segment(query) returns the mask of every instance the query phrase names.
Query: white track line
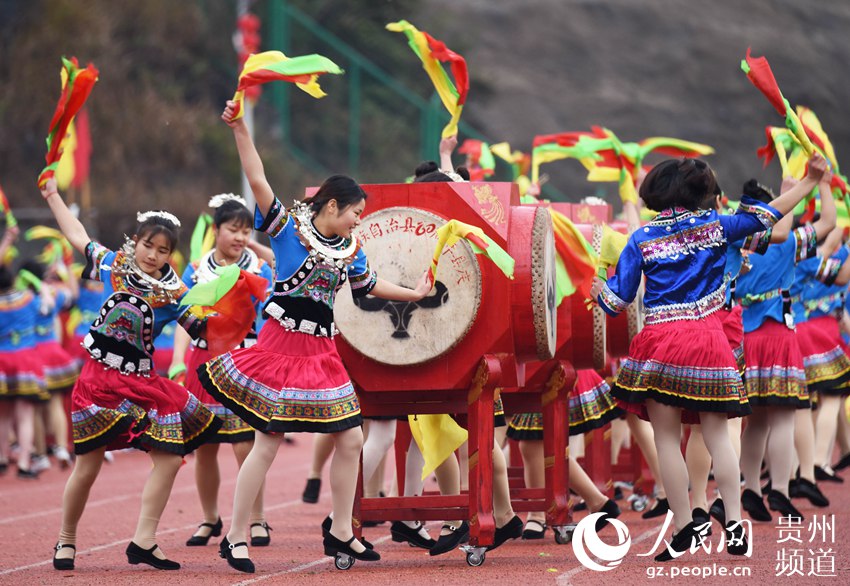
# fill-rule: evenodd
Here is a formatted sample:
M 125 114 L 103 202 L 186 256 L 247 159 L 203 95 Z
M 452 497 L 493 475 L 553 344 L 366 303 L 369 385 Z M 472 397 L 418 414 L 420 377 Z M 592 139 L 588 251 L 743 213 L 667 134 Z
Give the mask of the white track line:
M 0 519 L 0 525 L 19 520 L 24 520 L 56 513 L 61 513 L 62 507 L 25 515 L 12 518 Z M 131 537 L 110 543 L 94 546 L 88 549 L 78 551 L 76 556 L 92 553 L 127 543 L 133 539 Z M 139 498 L 139 493 L 125 496 L 91 501 L 86 505 L 87 511 L 90 507 Z M 23 566 L 0 570 L 0 576 L 52 564 L 52 559 Z M 302 503 L 300 496 L 298 499 L 281 503 L 276 505 L 264 507 L 266 512 L 290 507 Z M 161 535 L 184 531 L 197 528 L 197 523 L 165 530 L 157 531 L 157 535 Z M 196 487 L 192 485 L 173 490 L 172 495 L 195 491 Z M 236 479 L 222 482 L 222 486 L 234 484 Z M 329 491 L 324 491 L 321 496 L 329 496 Z M 299 470 L 306 469 L 307 465 L 296 468 Z M 230 520 L 230 517 L 223 517 L 223 520 Z
M 285 570 L 269 574 L 265 574 L 257 577 L 232 584 L 232 586 L 245 586 L 269 579 L 274 578 L 288 574 L 299 572 L 331 562 L 333 558 L 328 556 Z M 373 544 L 378 545 L 385 542 L 392 537 L 388 535 L 374 541 Z
M 556 580 L 556 584 L 559 586 L 571 586 L 571 578 L 582 572 L 587 570 L 588 568 L 583 565 L 580 565 L 559 575 Z M 632 541 L 632 545 L 642 542 L 657 534 L 659 530 L 655 528 L 647 531 Z M 596 562 L 601 561 L 597 559 Z

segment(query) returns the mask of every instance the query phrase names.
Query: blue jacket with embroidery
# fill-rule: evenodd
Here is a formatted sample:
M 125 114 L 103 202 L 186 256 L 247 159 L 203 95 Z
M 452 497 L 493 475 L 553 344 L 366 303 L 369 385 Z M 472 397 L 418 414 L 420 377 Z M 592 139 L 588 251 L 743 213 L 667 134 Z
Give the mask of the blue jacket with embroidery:
M 648 224 L 632 234 L 618 261 L 616 273 L 604 286 L 598 297 L 599 304 L 608 314 L 615 315 L 623 311 L 634 299 L 644 274 L 646 278 L 644 305 L 647 325 L 677 320 L 694 320 L 704 318 L 723 306 L 726 297 L 727 281 L 725 274 L 727 243 L 740 240 L 751 234 L 769 229 L 781 218 L 781 214 L 770 206 L 744 196 L 735 215 L 722 215 L 713 210 L 690 211 L 683 208 L 668 209 L 661 212 Z

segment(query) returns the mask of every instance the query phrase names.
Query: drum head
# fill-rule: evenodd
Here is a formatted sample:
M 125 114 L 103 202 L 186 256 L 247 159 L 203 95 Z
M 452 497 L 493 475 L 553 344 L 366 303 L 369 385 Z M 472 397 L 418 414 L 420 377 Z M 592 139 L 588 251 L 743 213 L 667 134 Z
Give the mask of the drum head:
M 531 297 L 537 354 L 538 360 L 548 360 L 554 357 L 556 346 L 557 325 L 556 274 L 554 235 L 549 210 L 539 206 L 536 210 L 532 231 L 531 280 Z
M 363 355 L 380 363 L 398 366 L 410 366 L 424 363 L 446 354 L 462 340 L 475 322 L 481 299 L 481 272 L 475 254 L 467 243 L 461 240 L 450 248 L 445 249 L 438 266 L 435 287 L 428 296 L 418 302 L 404 302 L 388 301 L 370 296 L 353 300 L 348 286 L 337 294 L 334 311 L 336 324 L 345 341 Z M 437 240 L 436 230 L 447 221 L 436 214 L 410 207 L 391 207 L 365 216 L 356 232 L 371 265 L 380 278 L 412 289 L 430 264 Z

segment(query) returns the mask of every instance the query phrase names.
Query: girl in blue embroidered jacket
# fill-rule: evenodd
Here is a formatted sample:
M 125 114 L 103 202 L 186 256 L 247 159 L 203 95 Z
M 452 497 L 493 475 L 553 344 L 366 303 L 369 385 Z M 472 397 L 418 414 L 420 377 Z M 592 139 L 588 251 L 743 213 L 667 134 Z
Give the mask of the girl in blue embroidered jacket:
M 153 467 L 142 493 L 142 503 L 135 535 L 126 550 L 129 564 L 144 563 L 160 569 L 178 569 L 180 564 L 168 559 L 156 543 L 156 530 L 184 455 L 194 450 L 218 430 L 222 422 L 182 386 L 156 374 L 152 364 L 153 340 L 167 322 L 175 321 L 197 336 L 206 324 L 197 307 L 179 305 L 179 299 L 189 291 L 167 262 L 177 243 L 179 220 L 167 212 L 147 212 L 137 216 L 139 223 L 135 236 L 119 251 L 112 251 L 90 239 L 83 225 L 70 211 L 57 191 L 55 180 L 49 180 L 42 189 L 42 193 L 70 245 L 86 256 L 85 278 L 104 282 L 104 303 L 84 342 L 90 358 L 86 360 L 72 394 L 74 446 L 78 459 L 64 491 L 62 525 L 53 558 L 54 567 L 59 570 L 73 569 L 77 526 L 107 450 L 134 447 L 150 452 Z
M 644 303 L 647 325 L 633 341 L 630 356 L 623 360 L 613 391 L 622 407 L 652 422 L 661 466 L 661 473 L 674 519 L 677 544 L 687 543 L 697 535 L 689 504 L 687 472 L 680 449 L 681 423 L 701 423 L 705 441 L 714 462 L 715 474 L 726 509 L 728 539 L 741 536 L 740 469 L 728 432 L 727 418 L 751 413 L 732 352 L 715 312 L 724 305 L 726 289 L 724 273 L 727 244 L 771 227 L 816 186 L 828 166 L 822 156 L 814 155 L 810 161 L 808 177 L 768 205 L 744 196 L 735 216 L 718 215 L 716 211 L 699 209 L 707 197 L 721 192 L 713 170 L 704 162 L 691 159 L 667 160 L 652 169 L 641 186 L 640 195 L 647 207 L 660 212 L 652 222 L 632 234 L 619 260 L 615 275 L 607 283 L 596 278 L 590 294 L 605 311 L 615 316 L 631 303 L 644 276 L 647 282 Z M 740 555 L 747 552 L 747 544 L 739 539 L 737 547 L 730 544 L 729 551 Z M 673 558 L 666 550 L 655 559 L 666 561 Z
M 261 160 L 243 119 L 233 120 L 235 102 L 228 102 L 221 118 L 232 128 L 243 169 L 256 199 L 255 228 L 269 234 L 275 258 L 275 288 L 263 310 L 270 319 L 264 325 L 256 345 L 217 356 L 197 371 L 205 389 L 254 428 L 266 433 L 256 433 L 254 446 L 240 469 L 235 493 L 232 525 L 221 547 L 229 564 L 239 571 L 254 572 L 254 565 L 248 558 L 247 542 L 250 510 L 285 432 L 300 431 L 328 433 L 334 437 L 335 450 L 331 466 L 333 521 L 324 538 L 324 553 L 335 556 L 338 551 L 368 562 L 381 558 L 353 537 L 351 518 L 363 438 L 358 400 L 334 345 L 333 302 L 337 290 L 348 280 L 354 296 L 367 295 L 402 301 L 419 301 L 432 289 L 425 272 L 413 290 L 377 278 L 354 234 L 366 206 L 366 194 L 352 178 L 340 175 L 329 177 L 315 195 L 288 211 L 276 197 L 267 180 Z

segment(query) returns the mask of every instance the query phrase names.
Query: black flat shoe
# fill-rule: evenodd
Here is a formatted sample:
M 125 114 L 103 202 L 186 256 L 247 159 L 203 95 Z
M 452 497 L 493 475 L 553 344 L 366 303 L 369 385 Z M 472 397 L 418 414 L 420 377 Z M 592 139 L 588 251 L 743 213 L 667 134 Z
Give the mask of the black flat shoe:
M 602 517 L 598 518 L 595 524 L 595 529 L 597 533 L 603 529 L 608 523 L 608 518 L 615 518 L 620 517 L 621 511 L 618 505 L 613 501 L 609 499 L 605 503 L 601 509 L 597 512 L 605 513 Z
M 528 520 L 522 533 L 521 538 L 523 540 L 538 540 L 544 538 L 547 527 L 545 523 L 534 520 Z
M 806 479 L 801 478 L 791 480 L 789 487 L 789 494 L 791 498 L 807 498 L 811 504 L 817 507 L 828 507 L 830 502 L 820 490 L 816 484 Z
M 493 545 L 487 547 L 487 551 L 491 551 L 497 548 L 509 540 L 520 538 L 523 531 L 523 524 L 520 518 L 515 515 L 510 521 L 500 528 L 496 528 L 494 536 L 494 541 Z
M 726 526 L 726 516 L 725 507 L 722 499 L 718 498 L 712 503 L 709 509 L 710 516 L 716 520 L 724 527 Z
M 815 477 L 817 481 L 828 481 L 838 483 L 843 483 L 844 481 L 842 478 L 831 472 L 819 466 L 815 466 L 814 469 L 815 473 Z M 20 477 L 20 471 L 19 474 Z
M 25 469 L 18 467 L 17 472 L 17 477 L 21 479 L 39 479 L 39 472 L 35 471 L 31 469 Z
M 756 494 L 753 490 L 745 489 L 741 496 L 741 506 L 749 515 L 754 521 L 767 522 L 771 521 L 772 517 L 764 503 L 763 496 Z
M 241 572 L 248 573 L 255 573 L 255 567 L 253 562 L 248 558 L 237 558 L 233 557 L 233 549 L 242 546 L 248 547 L 246 542 L 242 542 L 234 544 L 230 544 L 226 536 L 221 542 L 219 547 L 220 553 L 220 557 L 224 558 L 231 567 Z
M 654 558 L 656 562 L 664 562 L 676 559 L 680 556 L 688 551 L 697 538 L 698 534 L 695 523 L 691 522 L 685 526 L 682 530 L 675 534 L 667 547 L 659 554 Z M 671 553 L 671 550 L 676 553 Z
M 306 503 L 314 504 L 318 502 L 321 488 L 321 478 L 315 479 L 308 479 L 303 493 L 302 494 L 302 501 Z
M 125 551 L 128 559 L 128 563 L 132 565 L 141 564 L 146 564 L 158 569 L 167 570 L 178 570 L 182 566 L 178 563 L 167 559 L 160 559 L 152 554 L 158 548 L 158 544 L 146 550 L 131 541 Z
M 850 453 L 848 453 L 843 455 L 839 461 L 832 467 L 834 471 L 838 471 L 846 468 L 850 466 Z
M 424 538 L 419 532 L 423 525 L 419 524 L 413 529 L 403 522 L 399 521 L 394 521 L 391 525 L 390 531 L 392 536 L 392 541 L 401 543 L 406 542 L 412 546 L 430 550 L 436 543 L 435 539 L 428 538 Z
M 744 527 L 742 521 L 731 521 L 725 527 L 725 532 L 727 551 L 732 555 L 743 555 L 747 554 L 749 548 Z
M 270 542 L 270 531 L 273 530 L 265 521 L 257 523 L 251 523 L 250 528 L 259 527 L 265 530 L 266 534 L 265 536 L 257 536 L 251 535 L 250 542 L 251 547 L 260 547 L 269 546 Z
M 712 535 L 711 523 L 711 519 L 708 512 L 698 507 L 692 510 L 692 519 L 695 526 L 698 529 L 707 525 L 706 531 L 706 535 L 708 536 Z
M 469 541 L 469 525 L 465 520 L 460 526 L 456 527 L 445 523 L 442 528 L 450 530 L 451 533 L 444 535 L 440 535 L 437 540 L 435 545 L 429 550 L 429 555 L 434 556 L 441 555 L 450 551 L 458 547 L 462 543 Z
M 223 526 L 221 518 L 217 518 L 219 519 L 213 524 L 205 522 L 199 525 L 199 529 L 205 527 L 209 528 L 211 531 L 204 536 L 200 535 L 192 535 L 186 543 L 187 546 L 205 546 L 208 544 L 210 537 L 220 537 Z
M 74 544 L 59 544 L 58 541 L 54 548 L 53 560 L 52 560 L 54 569 L 62 571 L 75 570 L 75 557 L 69 558 L 57 558 L 56 555 L 61 549 L 66 548 L 73 549 L 76 555 L 76 549 Z
M 330 530 L 333 522 L 330 516 L 327 516 L 323 521 L 321 525 L 322 529 L 322 534 L 323 538 L 330 534 Z M 362 545 L 368 549 L 374 549 L 374 545 L 361 536 L 359 540 Z
M 770 509 L 779 512 L 782 517 L 797 517 L 801 522 L 804 518 L 802 514 L 798 511 L 787 497 L 778 491 L 773 490 L 768 494 L 767 499 Z
M 328 556 L 335 556 L 338 554 L 345 554 L 357 560 L 366 561 L 377 561 L 381 559 L 381 555 L 373 550 L 366 548 L 363 552 L 358 552 L 351 548 L 352 543 L 356 540 L 353 536 L 348 541 L 344 542 L 335 537 L 332 533 L 328 533 L 323 539 L 324 553 Z
M 656 502 L 653 508 L 646 511 L 640 516 L 644 519 L 649 519 L 659 517 L 667 514 L 669 508 L 669 504 L 667 498 L 661 498 L 656 500 Z

